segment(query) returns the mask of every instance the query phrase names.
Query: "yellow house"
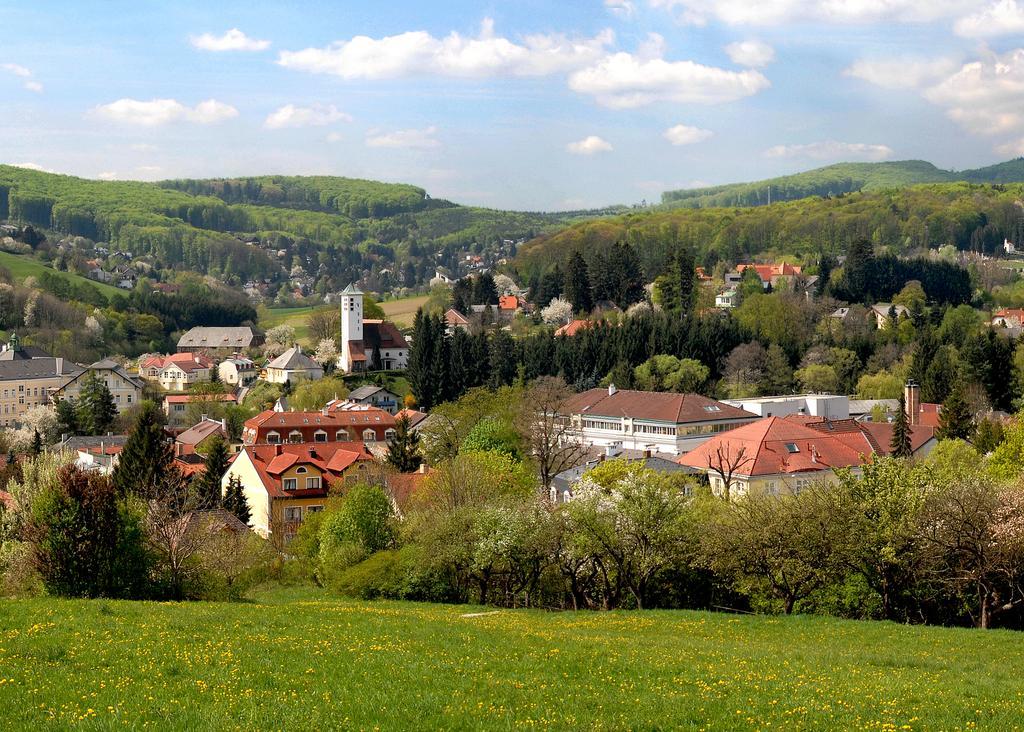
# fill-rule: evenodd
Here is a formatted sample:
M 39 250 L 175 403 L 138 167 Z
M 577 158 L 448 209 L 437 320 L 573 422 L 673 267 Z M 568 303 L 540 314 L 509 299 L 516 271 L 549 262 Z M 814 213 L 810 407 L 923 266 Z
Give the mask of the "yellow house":
M 347 481 L 368 470 L 374 458 L 361 442 L 256 445 L 247 445 L 234 458 L 222 479 L 222 490 L 226 492 L 232 479 L 238 478 L 250 510 L 250 526 L 262 535 L 284 544 L 291 540 L 308 514 L 323 510 L 325 500 L 332 490 L 337 490 Z

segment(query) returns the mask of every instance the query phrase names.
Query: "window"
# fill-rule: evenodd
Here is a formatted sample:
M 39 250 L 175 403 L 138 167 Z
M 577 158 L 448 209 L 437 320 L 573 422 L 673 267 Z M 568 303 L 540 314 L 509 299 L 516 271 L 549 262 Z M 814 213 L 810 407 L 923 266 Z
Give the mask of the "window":
M 308 472 L 306 467 L 305 466 L 301 466 L 296 469 L 296 473 L 299 474 L 304 474 Z
M 287 522 L 302 522 L 302 507 L 286 507 L 284 510 L 284 520 Z
M 293 491 L 297 489 L 297 478 L 285 478 L 283 481 L 283 489 L 286 491 Z
M 350 441 L 351 439 L 350 435 L 347 430 L 341 429 L 336 432 L 335 437 L 337 441 Z
M 314 433 L 314 442 L 321 443 L 326 443 L 328 436 L 326 432 L 322 430 L 318 430 L 318 431 Z
M 366 442 L 376 442 L 376 433 L 372 429 L 368 429 L 363 432 L 363 440 Z
M 321 478 L 318 476 L 314 477 L 307 477 L 305 483 L 305 488 L 308 490 L 317 490 L 321 488 Z
M 706 405 L 702 408 L 707 412 L 720 412 L 721 408 L 716 405 Z
M 769 495 L 777 496 L 779 493 L 778 485 L 776 481 L 767 481 L 765 484 L 765 493 Z
M 385 439 L 389 440 L 393 439 L 397 433 L 395 429 L 390 428 L 385 431 Z
M 323 511 L 323 505 L 312 505 L 306 507 L 306 513 L 314 513 Z
M 785 443 L 785 447 L 789 453 L 793 454 L 794 453 L 798 453 L 800 452 L 799 448 L 796 443 Z
M 281 438 L 279 433 L 272 431 L 267 433 L 266 440 L 268 444 L 281 444 Z
M 297 430 L 294 430 L 289 433 L 289 442 L 293 444 L 301 443 L 303 441 L 301 432 Z

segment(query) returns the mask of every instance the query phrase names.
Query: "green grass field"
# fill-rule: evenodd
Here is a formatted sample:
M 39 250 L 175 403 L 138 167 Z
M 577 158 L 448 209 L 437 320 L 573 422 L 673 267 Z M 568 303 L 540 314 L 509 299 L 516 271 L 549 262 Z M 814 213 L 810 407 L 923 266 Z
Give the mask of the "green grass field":
M 429 297 L 424 295 L 415 297 L 393 300 L 380 303 L 381 307 L 388 318 L 400 327 L 410 327 L 413 323 L 415 315 L 417 310 L 426 303 Z
M 1014 632 L 929 628 L 806 617 L 751 617 L 693 612 L 552 613 L 332 599 L 310 590 L 276 590 L 243 604 L 35 600 L 0 602 L 0 725 L 12 729 L 68 728 L 297 729 L 827 729 L 1019 729 L 1024 723 L 1024 636 Z
M 78 284 L 86 284 L 95 288 L 108 297 L 125 292 L 113 286 L 97 282 L 78 275 L 53 269 L 30 257 L 18 255 L 0 251 L 0 267 L 9 270 L 17 282 L 29 276 L 39 276 L 44 272 L 48 272 L 68 281 Z

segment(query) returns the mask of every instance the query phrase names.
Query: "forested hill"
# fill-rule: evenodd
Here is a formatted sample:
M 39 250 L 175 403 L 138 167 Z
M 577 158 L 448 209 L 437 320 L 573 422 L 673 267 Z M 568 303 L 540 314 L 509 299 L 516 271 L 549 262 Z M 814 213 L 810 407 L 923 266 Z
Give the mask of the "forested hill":
M 926 161 L 916 160 L 870 163 L 840 163 L 796 174 L 754 182 L 669 191 L 662 194 L 662 207 L 669 208 L 685 207 L 690 208 L 757 206 L 772 202 L 795 200 L 812 196 L 833 196 L 858 191 L 873 191 L 905 187 L 916 184 L 953 182 L 996 183 L 1024 182 L 1024 157 L 1002 163 L 972 170 L 954 171 L 941 169 Z
M 650 210 L 578 223 L 556 233 L 543 235 L 521 247 L 517 264 L 524 273 L 535 275 L 567 262 L 577 250 L 589 259 L 610 249 L 616 241 L 629 242 L 637 251 L 649 279 L 661 272 L 668 253 L 681 246 L 689 247 L 696 255 L 697 263 L 710 268 L 720 261 L 738 262 L 800 256 L 815 260 L 820 252 L 842 253 L 853 239 L 866 238 L 896 254 L 933 249 L 947 245 L 991 254 L 1001 248 L 1004 238 L 1024 242 L 1024 184 L 990 185 L 967 183 L 946 183 L 850 194 L 835 198 L 814 197 L 763 207 Z
M 149 258 L 158 269 L 187 269 L 221 276 L 235 285 L 250 279 L 280 279 L 283 265 L 294 266 L 296 255 L 303 266 L 328 277 L 323 289 L 340 288 L 371 273 L 403 267 L 402 285 L 422 285 L 438 265 L 453 266 L 466 251 L 486 252 L 508 240 L 527 239 L 560 226 L 577 215 L 514 212 L 468 207 L 432 198 L 419 187 L 336 177 L 269 176 L 235 179 L 165 181 L 161 183 L 97 181 L 0 165 L 0 220 L 9 219 L 65 235 L 80 236 Z

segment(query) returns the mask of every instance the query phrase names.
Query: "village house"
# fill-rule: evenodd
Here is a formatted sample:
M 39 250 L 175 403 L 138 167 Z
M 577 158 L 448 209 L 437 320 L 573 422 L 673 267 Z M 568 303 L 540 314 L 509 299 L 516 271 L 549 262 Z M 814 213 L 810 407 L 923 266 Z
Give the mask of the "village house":
M 263 337 L 259 335 L 250 327 L 194 327 L 178 339 L 177 352 L 203 353 L 213 357 L 223 358 L 262 345 L 264 341 Z
M 153 355 L 143 358 L 139 366 L 139 375 L 144 379 L 157 382 L 165 391 L 180 392 L 187 391 L 193 384 L 211 381 L 213 361 L 201 353 L 178 353 L 170 355 Z
M 888 455 L 894 427 L 888 423 L 865 423 L 850 419 L 832 421 L 801 415 L 791 415 L 787 417 L 767 417 L 715 437 L 678 459 L 679 464 L 706 471 L 711 490 L 718 496 L 732 498 L 750 494 L 798 494 L 817 482 L 834 482 L 838 468 L 858 470 L 875 455 Z M 929 427 L 911 426 L 911 448 L 915 456 L 926 455 L 935 444 L 934 431 Z
M 222 480 L 222 490 L 226 490 L 233 477 L 238 479 L 251 512 L 250 526 L 260 534 L 287 544 L 294 536 L 304 519 L 311 513 L 323 510 L 324 502 L 331 490 L 340 490 L 345 483 L 364 474 L 374 459 L 361 442 L 336 442 L 331 444 L 274 444 L 246 445 L 233 459 Z
M 109 390 L 119 413 L 126 411 L 141 402 L 143 385 L 141 381 L 130 374 L 118 363 L 110 359 L 106 359 L 91 364 L 81 371 L 67 378 L 53 390 L 51 397 L 52 401 L 67 400 L 77 401 L 83 384 L 89 374 L 95 375 Z
M 340 370 L 348 373 L 372 370 L 403 370 L 409 365 L 409 345 L 394 323 L 380 320 L 363 320 L 363 293 L 351 283 L 341 294 L 341 331 L 342 351 L 337 365 Z
M 208 394 L 204 395 L 186 394 L 171 394 L 164 397 L 163 402 L 163 409 L 167 422 L 167 427 L 172 430 L 181 430 L 188 427 L 188 405 L 193 402 L 213 402 L 238 403 L 237 395 L 232 393 Z
M 784 281 L 788 283 L 802 274 L 802 267 L 783 262 L 776 264 L 738 264 L 734 273 L 726 273 L 725 278 L 726 284 L 739 284 L 746 269 L 754 269 L 762 283 L 762 287 L 766 290 L 777 287 L 780 282 Z
M 14 428 L 20 425 L 19 417 L 33 407 L 50 404 L 52 390 L 62 385 L 71 377 L 84 372 L 79 366 L 65 359 L 52 356 L 38 348 L 21 344 L 16 334 L 12 332 L 7 343 L 0 347 L 0 426 Z
M 727 291 L 717 294 L 715 300 L 715 306 L 719 308 L 728 309 L 736 307 L 739 301 L 738 291 L 735 289 L 729 289 Z
M 733 429 L 757 419 L 756 415 L 734 406 L 696 394 L 687 394 L 622 390 L 611 385 L 606 389 L 596 388 L 577 394 L 568 401 L 561 416 L 569 420 L 583 444 L 591 446 L 650 451 L 678 455 L 689 452 L 718 433 Z
M 557 329 L 554 334 L 557 337 L 565 336 L 566 337 L 571 337 L 576 335 L 580 332 L 593 326 L 593 322 L 586 319 L 575 319 Z
M 245 421 L 241 439 L 245 445 L 353 442 L 374 443 L 384 443 L 395 434 L 395 417 L 384 410 L 363 405 L 349 404 L 339 400 L 316 412 L 280 412 L 268 410 Z
M 804 415 L 829 419 L 845 419 L 850 417 L 849 398 L 844 395 L 822 394 L 769 396 L 722 400 L 723 402 L 761 417 L 797 415 Z
M 893 314 L 898 319 L 909 315 L 909 311 L 905 306 L 882 302 L 872 305 L 870 309 L 871 315 L 875 318 L 877 329 L 882 330 L 888 328 Z
M 375 407 L 383 410 L 393 415 L 397 413 L 402 400 L 400 396 L 383 387 L 374 385 L 364 385 L 355 389 L 348 394 L 346 400 L 352 403 Z
M 552 504 L 567 503 L 572 500 L 577 485 L 587 472 L 608 460 L 620 460 L 628 464 L 635 464 L 662 475 L 678 474 L 687 475 L 701 474 L 699 470 L 676 463 L 676 456 L 648 451 L 622 450 L 610 447 L 589 458 L 579 465 L 561 472 L 552 478 L 549 488 L 549 499 Z
M 447 332 L 450 336 L 457 330 L 462 330 L 466 332 L 470 331 L 470 321 L 464 314 L 453 308 L 448 308 L 444 314 L 444 318 Z
M 204 416 L 199 422 L 176 436 L 174 446 L 174 453 L 176 457 L 195 454 L 204 455 L 208 446 L 214 437 L 218 435 L 226 441 L 229 437 L 225 421 L 211 419 Z
M 1016 308 L 1002 308 L 994 313 L 990 324 L 995 327 L 1013 328 L 1020 329 L 1024 324 L 1024 309 Z
M 296 382 L 302 380 L 317 380 L 323 377 L 324 373 L 323 367 L 313 359 L 303 353 L 301 346 L 296 344 L 274 359 L 267 364 L 265 380 L 271 383 L 283 384 Z
M 236 353 L 220 362 L 218 366 L 218 375 L 222 383 L 238 387 L 247 386 L 258 378 L 259 370 L 253 360 Z

